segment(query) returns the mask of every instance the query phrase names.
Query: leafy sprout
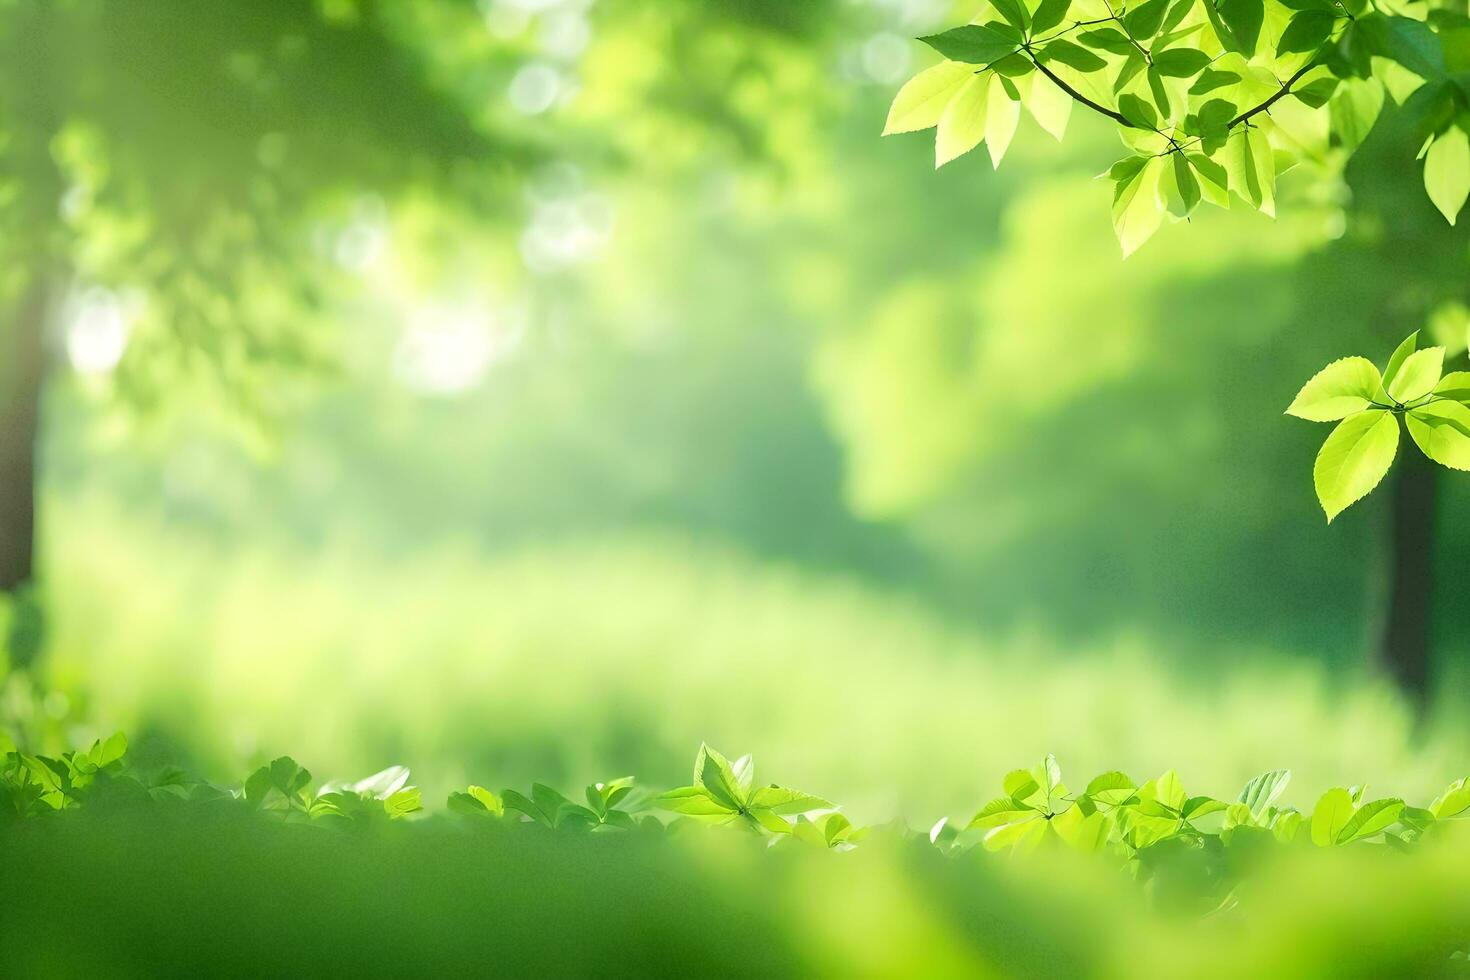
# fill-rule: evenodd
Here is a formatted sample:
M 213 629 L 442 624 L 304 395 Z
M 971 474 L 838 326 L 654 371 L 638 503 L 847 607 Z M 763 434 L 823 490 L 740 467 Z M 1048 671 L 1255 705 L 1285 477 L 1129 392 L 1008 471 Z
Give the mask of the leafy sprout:
M 1470 371 L 1444 372 L 1445 347 L 1417 348 L 1418 331 L 1406 338 L 1392 354 L 1382 372 L 1364 357 L 1349 357 L 1334 361 L 1307 382 L 1285 412 L 1309 421 L 1338 423 L 1319 451 L 1314 467 L 1314 486 L 1328 521 L 1372 491 L 1388 472 L 1396 456 L 1400 439 L 1400 419 L 1419 448 L 1428 459 L 1455 470 L 1470 470 Z

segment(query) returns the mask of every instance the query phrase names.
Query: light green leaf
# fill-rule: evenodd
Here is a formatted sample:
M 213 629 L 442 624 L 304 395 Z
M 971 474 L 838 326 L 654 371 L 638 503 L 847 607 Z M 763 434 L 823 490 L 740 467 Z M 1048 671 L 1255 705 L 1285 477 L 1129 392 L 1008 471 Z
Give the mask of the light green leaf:
M 1445 374 L 1435 388 L 1433 393 L 1439 397 L 1461 401 L 1470 400 L 1470 372 L 1464 371 L 1458 371 Z
M 1406 404 L 1428 395 L 1441 379 L 1445 349 L 1441 347 L 1430 347 L 1415 352 L 1406 358 L 1392 379 L 1386 381 L 1387 393 L 1399 403 Z
M 1248 782 L 1237 800 L 1246 805 L 1254 820 L 1260 820 L 1269 806 L 1278 798 L 1290 782 L 1291 774 L 1289 770 L 1272 770 L 1256 777 Z
M 944 61 L 919 73 L 899 90 L 890 108 L 883 135 L 910 132 L 930 128 L 938 124 L 949 102 L 974 75 L 973 67 L 953 61 Z
M 935 164 L 937 168 L 973 149 L 985 137 L 988 100 L 988 94 L 995 77 L 992 73 L 971 76 L 952 98 L 938 121 L 935 146 Z
M 1347 824 L 1354 811 L 1354 803 L 1348 791 L 1342 788 L 1335 788 L 1329 790 L 1320 797 L 1313 813 L 1311 827 L 1312 840 L 1318 847 L 1326 847 L 1336 843 L 1338 836 Z
M 1470 471 L 1470 408 L 1458 401 L 1438 400 L 1411 410 L 1406 417 L 1406 424 L 1412 438 L 1428 458 L 1449 468 Z
M 1036 73 L 1031 76 L 1029 88 L 1025 92 L 1024 104 L 1039 125 L 1059 141 L 1063 139 L 1069 120 L 1074 101 L 1044 74 Z
M 998 167 L 1012 140 L 1019 122 L 1020 103 L 1012 98 L 1005 85 L 998 82 L 991 85 L 988 92 L 985 125 L 985 141 L 994 169 Z
M 1151 157 L 1132 173 L 1116 181 L 1112 213 L 1115 232 L 1125 257 L 1133 253 L 1154 234 L 1162 222 L 1164 211 L 1160 193 L 1160 179 L 1166 164 L 1162 157 Z
M 711 798 L 731 810 L 740 810 L 745 802 L 745 795 L 739 784 L 739 780 L 730 763 L 724 756 L 706 745 L 701 745 L 696 761 L 695 783 L 705 789 Z
M 1008 796 L 995 799 L 986 804 L 975 816 L 967 826 L 971 828 L 991 828 L 1038 816 L 1041 812 L 1034 808 L 1017 802 L 1014 798 Z
M 1275 164 L 1268 139 L 1259 127 L 1243 126 L 1236 130 L 1227 143 L 1223 156 L 1231 188 L 1245 201 L 1268 215 L 1274 216 L 1274 198 Z
M 1330 523 L 1339 513 L 1374 489 L 1390 468 L 1397 449 L 1399 436 L 1397 420 L 1385 410 L 1369 410 L 1348 417 L 1338 425 L 1324 443 L 1316 458 L 1314 469 L 1314 483 L 1318 497 Z
M 1343 80 L 1332 94 L 1328 104 L 1332 130 L 1337 136 L 1342 146 L 1349 151 L 1355 150 L 1367 136 L 1373 127 L 1381 112 L 1385 97 L 1383 85 L 1376 79 L 1354 79 Z
M 1407 359 L 1417 348 L 1417 339 L 1420 332 L 1416 330 L 1401 342 L 1391 355 L 1383 373 L 1383 385 L 1391 384 L 1395 379 L 1403 364 Z M 1382 392 L 1386 399 L 1387 395 L 1386 390 Z
M 691 786 L 668 791 L 655 798 L 653 802 L 656 807 L 681 814 L 701 816 L 729 816 L 735 813 L 735 808 L 729 807 L 716 800 L 702 787 Z
M 1018 851 L 1028 850 L 1036 846 L 1046 834 L 1049 822 L 1033 813 L 1030 818 L 996 827 L 988 832 L 983 839 L 983 846 L 988 850 L 995 851 L 1011 847 Z
M 1462 778 L 1451 784 L 1447 790 L 1431 804 L 1430 810 L 1437 819 L 1447 819 L 1460 816 L 1470 810 L 1470 780 Z
M 775 813 L 791 815 L 833 808 L 834 804 L 819 797 L 792 789 L 770 785 L 755 790 L 750 799 L 750 806 L 767 809 Z
M 1436 137 L 1429 147 L 1424 164 L 1424 181 L 1429 197 L 1450 223 L 1454 224 L 1470 193 L 1470 137 L 1456 126 L 1451 126 L 1447 131 Z
M 1307 382 L 1287 409 L 1286 414 L 1317 422 L 1336 421 L 1368 408 L 1382 383 L 1378 368 L 1364 357 L 1350 357 L 1334 361 Z
M 1395 822 L 1404 805 L 1403 800 L 1393 799 L 1382 799 L 1365 804 L 1357 810 L 1337 834 L 1337 843 L 1346 843 L 1371 836 L 1384 830 Z
M 1095 778 L 1086 786 L 1085 795 L 1098 802 L 1112 806 L 1118 805 L 1133 795 L 1136 789 L 1135 784 L 1127 775 L 1119 771 L 1110 771 Z

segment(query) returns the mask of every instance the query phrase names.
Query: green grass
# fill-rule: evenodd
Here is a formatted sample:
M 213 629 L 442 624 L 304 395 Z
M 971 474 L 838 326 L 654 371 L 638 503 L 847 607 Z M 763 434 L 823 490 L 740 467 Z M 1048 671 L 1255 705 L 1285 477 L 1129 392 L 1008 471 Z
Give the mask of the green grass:
M 1286 766 L 1296 774 L 1287 802 L 1308 808 L 1322 790 L 1374 776 L 1373 793 L 1426 799 L 1463 772 L 1465 735 L 1439 731 L 1415 738 L 1406 710 L 1387 691 L 1356 676 L 1332 677 L 1279 651 L 1221 649 L 1183 664 L 1141 637 L 1099 636 L 1090 650 L 1061 650 L 1040 631 L 993 638 L 948 625 L 922 605 L 844 580 L 816 578 L 685 537 L 652 536 L 569 542 L 490 557 L 453 545 L 389 561 L 341 545 L 308 556 L 265 541 L 216 543 L 133 519 L 95 502 L 59 501 L 50 510 L 48 584 L 55 609 L 50 675 L 71 698 L 68 742 L 124 727 L 134 736 L 135 754 L 184 764 L 221 781 L 286 751 L 323 777 L 363 775 L 397 762 L 410 766 L 429 800 L 471 782 L 503 787 L 541 779 L 569 787 L 627 772 L 666 786 L 686 781 L 690 747 L 705 741 L 755 755 L 786 782 L 843 802 L 856 820 L 967 816 L 990 795 L 994 775 L 1055 753 L 1069 772 L 1122 768 L 1140 780 L 1175 767 L 1188 785 L 1236 787 L 1263 770 Z

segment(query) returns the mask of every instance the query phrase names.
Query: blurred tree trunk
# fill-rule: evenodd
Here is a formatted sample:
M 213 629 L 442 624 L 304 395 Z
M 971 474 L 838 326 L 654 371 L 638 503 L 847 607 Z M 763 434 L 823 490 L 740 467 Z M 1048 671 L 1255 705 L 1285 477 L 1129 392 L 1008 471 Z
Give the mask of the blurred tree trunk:
M 1388 607 L 1379 649 L 1380 666 L 1420 708 L 1426 706 L 1430 676 L 1430 634 L 1433 605 L 1434 526 L 1437 476 L 1433 465 L 1413 445 L 1403 445 L 1400 450 L 1400 458 L 1392 491 L 1388 555 Z
M 3 326 L 3 348 L 0 352 L 0 427 L 0 591 L 15 592 L 30 584 L 34 574 L 36 511 L 35 477 L 40 420 L 40 402 L 45 371 L 44 336 L 48 304 L 47 283 L 37 275 L 22 292 Z

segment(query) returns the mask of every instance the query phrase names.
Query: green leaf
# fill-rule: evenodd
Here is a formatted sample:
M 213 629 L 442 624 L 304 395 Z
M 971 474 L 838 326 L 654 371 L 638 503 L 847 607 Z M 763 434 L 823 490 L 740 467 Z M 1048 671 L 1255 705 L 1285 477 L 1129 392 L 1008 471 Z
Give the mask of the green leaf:
M 1337 843 L 1346 843 L 1371 836 L 1384 830 L 1395 822 L 1404 805 L 1403 800 L 1393 799 L 1382 799 L 1365 804 L 1356 811 L 1338 833 Z
M 1455 224 L 1458 215 L 1470 194 L 1470 137 L 1457 126 L 1453 126 L 1433 140 L 1425 157 L 1424 172 L 1424 184 L 1431 200 L 1451 224 Z
M 1401 16 L 1386 16 L 1375 13 L 1358 19 L 1354 24 L 1355 34 L 1362 39 L 1368 51 L 1396 62 L 1423 78 L 1432 79 L 1444 75 L 1445 67 L 1442 47 L 1433 30 L 1424 22 Z
M 1009 82 L 1003 78 L 999 83 L 991 85 L 987 98 L 985 142 L 994 168 L 998 167 L 1010 144 L 1018 126 L 1020 115 L 1020 102 L 1008 90 Z
M 1105 27 L 1079 33 L 1076 40 L 1089 47 L 1121 55 L 1130 55 L 1135 53 L 1136 49 L 1127 36 L 1117 29 L 1110 27 Z
M 1063 90 L 1043 74 L 1037 73 L 1032 78 L 1023 100 L 1025 106 L 1039 125 L 1059 141 L 1063 139 L 1074 102 Z
M 1320 797 L 1314 810 L 1311 823 L 1311 834 L 1314 844 L 1320 847 L 1326 847 L 1336 843 L 1339 835 L 1350 819 L 1355 808 L 1351 796 L 1347 790 L 1342 788 L 1335 788 L 1329 790 Z
M 128 744 L 126 737 L 123 732 L 118 731 L 99 743 L 90 754 L 93 764 L 99 769 L 104 768 L 122 759 L 127 750 Z
M 1230 177 L 1230 187 L 1245 201 L 1268 215 L 1274 215 L 1275 162 L 1268 140 L 1260 128 L 1244 126 L 1235 131 L 1226 144 L 1224 155 L 1224 164 Z
M 1176 152 L 1169 155 L 1171 165 L 1164 175 L 1161 186 L 1164 194 L 1167 211 L 1177 219 L 1187 218 L 1193 211 L 1201 199 L 1200 185 L 1184 153 Z
M 1385 386 L 1394 382 L 1405 361 L 1417 348 L 1417 339 L 1420 332 L 1416 330 L 1403 340 L 1391 355 L 1383 373 L 1383 382 Z M 1386 400 L 1388 396 L 1386 389 L 1381 392 Z
M 988 97 L 994 74 L 973 75 L 950 101 L 938 123 L 935 146 L 935 164 L 938 168 L 974 148 L 985 137 Z
M 1123 26 L 1135 40 L 1146 40 L 1153 37 L 1160 29 L 1169 4 L 1169 0 L 1148 0 L 1124 14 L 1122 20 Z
M 449 808 L 458 812 L 488 814 L 496 816 L 503 816 L 504 810 L 503 803 L 495 793 L 479 785 L 470 785 L 465 792 L 449 794 Z
M 762 808 L 778 814 L 789 815 L 801 814 L 819 810 L 833 809 L 834 804 L 822 798 L 789 788 L 770 785 L 755 790 L 750 799 L 750 806 L 754 808 Z
M 1458 401 L 1438 400 L 1411 410 L 1406 417 L 1406 424 L 1411 436 L 1424 454 L 1430 459 L 1447 467 L 1460 470 L 1470 470 L 1470 408 Z
M 1153 62 L 1155 70 L 1162 76 L 1188 78 L 1200 73 L 1210 64 L 1211 58 L 1200 50 L 1188 48 L 1179 48 L 1165 51 L 1154 56 Z
M 1401 404 L 1410 403 L 1429 394 L 1442 377 L 1442 368 L 1445 349 L 1441 347 L 1431 347 L 1416 351 L 1406 358 L 1391 380 L 1386 381 L 1387 394 Z
M 1072 0 L 1042 0 L 1031 18 L 1031 29 L 1034 35 L 1049 30 L 1062 23 L 1070 9 Z
M 1132 123 L 1142 128 L 1152 130 L 1157 128 L 1158 118 L 1156 111 L 1141 98 L 1131 93 L 1126 93 L 1118 97 L 1118 108 L 1120 113 Z
M 1399 435 L 1397 422 L 1391 412 L 1373 409 L 1349 416 L 1338 425 L 1324 443 L 1316 458 L 1314 469 L 1314 482 L 1317 494 L 1329 523 L 1346 508 L 1372 491 L 1390 468 L 1397 449 Z
M 1259 821 L 1265 813 L 1267 808 L 1278 798 L 1290 782 L 1291 772 L 1283 769 L 1266 772 L 1249 781 L 1243 789 L 1237 800 L 1248 808 L 1253 819 Z
M 1317 51 L 1329 37 L 1335 22 L 1335 17 L 1331 12 L 1319 10 L 1308 10 L 1296 14 L 1291 19 L 1281 37 L 1277 47 L 1277 55 Z
M 1189 798 L 1180 810 L 1181 816 L 1190 821 L 1197 820 L 1209 815 L 1227 810 L 1228 806 L 1225 802 L 1208 797 L 1201 796 Z
M 691 786 L 668 791 L 654 798 L 653 805 L 661 809 L 692 816 L 733 816 L 737 809 L 726 806 L 714 798 L 701 787 Z
M 420 788 L 414 787 L 407 787 L 392 794 L 382 801 L 384 809 L 390 818 L 401 818 L 423 810 Z
M 1210 69 L 1206 69 L 1193 84 L 1188 93 L 1192 95 L 1202 95 L 1223 87 L 1236 84 L 1240 81 L 1240 76 L 1233 72 Z
M 1329 74 L 1314 79 L 1310 82 L 1300 83 L 1292 89 L 1291 96 L 1312 108 L 1318 108 L 1327 103 L 1334 93 L 1338 91 L 1340 84 L 1343 80 Z M 1355 80 L 1360 81 L 1371 82 L 1372 80 Z M 1380 93 L 1382 86 L 1378 86 Z
M 1433 393 L 1441 398 L 1452 399 L 1458 401 L 1465 401 L 1470 400 L 1470 372 L 1464 371 L 1448 372 L 1436 386 Z
M 972 67 L 952 61 L 945 61 L 933 66 L 918 74 L 899 90 L 890 108 L 883 135 L 917 131 L 935 126 L 940 120 L 949 102 L 969 80 L 975 77 Z
M 1115 807 L 1134 795 L 1136 787 L 1132 780 L 1125 774 L 1119 771 L 1110 771 L 1095 778 L 1088 784 L 1084 792 L 1086 796 L 1098 802 Z
M 1021 36 L 1014 29 L 1000 23 L 992 23 L 983 25 L 967 25 L 951 29 L 940 34 L 923 37 L 918 39 L 952 61 L 978 65 L 988 65 L 1018 50 L 1021 46 Z
M 991 800 L 970 821 L 967 828 L 992 828 L 1040 816 L 1040 812 L 1033 807 L 1018 803 L 1013 797 L 1008 796 Z
M 1255 52 L 1264 18 L 1264 0 L 1221 0 L 1213 6 L 1206 4 L 1207 12 L 1212 10 L 1218 13 L 1218 21 L 1225 26 L 1227 36 L 1220 38 L 1228 49 L 1237 50 L 1248 57 Z
M 1287 409 L 1286 414 L 1316 422 L 1336 421 L 1368 408 L 1382 383 L 1378 368 L 1364 357 L 1350 357 L 1334 361 L 1307 382 Z
M 1347 79 L 1342 82 L 1329 101 L 1329 111 L 1331 130 L 1343 147 L 1350 151 L 1355 150 L 1371 131 L 1381 112 L 1384 101 L 1384 88 L 1376 79 Z
M 1092 52 L 1078 45 L 1064 39 L 1057 39 L 1044 46 L 1038 53 L 1038 60 L 1044 63 L 1058 62 L 1085 73 L 1099 71 L 1106 67 L 1106 61 Z
M 1146 77 L 1149 88 L 1161 117 L 1166 120 L 1172 117 L 1172 109 L 1170 97 L 1161 75 L 1155 68 L 1151 67 L 1146 70 Z
M 1158 182 L 1164 170 L 1164 157 L 1151 157 L 1132 175 L 1113 186 L 1113 229 L 1125 258 L 1138 251 L 1139 246 L 1150 239 L 1164 218 L 1164 207 L 1158 192 Z
M 1470 812 L 1470 786 L 1467 780 L 1462 778 L 1451 784 L 1447 790 L 1431 804 L 1430 810 L 1437 819 L 1451 819 Z
M 724 756 L 706 745 L 702 744 L 695 762 L 695 784 L 704 788 L 713 799 L 731 810 L 741 810 L 745 803 L 745 795 L 740 788 L 739 780 L 730 763 Z
M 1018 30 L 1024 33 L 1028 29 L 1030 22 L 1030 16 L 1024 5 L 1018 0 L 990 0 L 991 5 L 1000 13 L 1005 20 Z
M 1202 154 L 1192 153 L 1187 155 L 1199 179 L 1202 198 L 1221 208 L 1229 208 L 1228 182 L 1228 174 L 1224 166 Z

